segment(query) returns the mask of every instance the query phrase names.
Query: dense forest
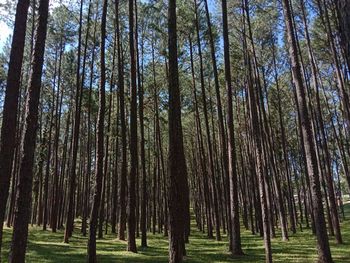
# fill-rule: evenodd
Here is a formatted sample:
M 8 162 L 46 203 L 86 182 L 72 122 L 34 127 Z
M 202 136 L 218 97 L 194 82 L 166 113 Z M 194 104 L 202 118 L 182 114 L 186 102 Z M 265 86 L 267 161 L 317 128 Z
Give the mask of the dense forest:
M 345 0 L 53 0 L 0 0 L 0 21 L 11 29 L 11 35 L 0 45 L 0 110 L 1 126 L 0 149 L 0 262 L 186 262 L 350 262 L 350 2 Z

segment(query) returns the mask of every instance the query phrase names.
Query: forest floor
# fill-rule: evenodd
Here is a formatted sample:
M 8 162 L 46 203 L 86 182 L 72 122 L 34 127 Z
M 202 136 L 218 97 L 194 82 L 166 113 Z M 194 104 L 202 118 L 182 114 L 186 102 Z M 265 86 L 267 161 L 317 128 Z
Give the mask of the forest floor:
M 56 234 L 49 231 L 44 231 L 38 227 L 30 227 L 29 240 L 27 252 L 27 263 L 61 263 L 86 262 L 86 250 L 87 238 L 82 236 L 77 228 L 69 244 L 62 243 L 64 231 L 58 231 Z M 251 235 L 250 231 L 242 230 L 242 244 L 245 255 L 240 257 L 232 258 L 228 251 L 228 245 L 226 235 L 221 242 L 207 239 L 205 234 L 198 231 L 193 224 L 189 245 L 187 245 L 187 253 L 186 262 L 196 263 L 209 262 L 264 262 L 264 251 L 262 239 L 257 235 Z M 98 262 L 104 263 L 133 262 L 131 263 L 143 262 L 147 263 L 168 262 L 168 243 L 167 238 L 159 234 L 154 235 L 148 232 L 148 243 L 149 247 L 145 248 L 138 247 L 138 253 L 135 254 L 125 251 L 127 243 L 118 240 L 115 235 L 107 235 L 97 241 L 97 246 Z M 298 262 L 302 263 L 315 262 L 316 256 L 316 241 L 310 230 L 304 228 L 302 232 L 300 231 L 293 235 L 290 235 L 290 241 L 284 242 L 279 238 L 272 239 L 273 262 Z M 345 204 L 345 214 L 346 220 L 342 222 L 343 245 L 337 245 L 332 236 L 330 241 L 333 258 L 336 263 L 350 263 L 350 203 Z M 5 263 L 8 257 L 11 233 L 11 229 L 5 227 L 4 232 L 4 240 L 2 252 L 2 257 Z M 139 238 L 136 243 L 140 244 Z

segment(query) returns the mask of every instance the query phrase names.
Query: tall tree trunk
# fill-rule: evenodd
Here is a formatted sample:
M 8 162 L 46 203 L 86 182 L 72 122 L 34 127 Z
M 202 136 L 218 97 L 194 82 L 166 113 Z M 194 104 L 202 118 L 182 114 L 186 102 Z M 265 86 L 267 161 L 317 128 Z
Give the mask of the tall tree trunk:
M 103 238 L 103 226 L 104 220 L 108 221 L 108 212 L 105 217 L 105 210 L 105 196 L 107 196 L 107 209 L 109 202 L 109 195 L 108 193 L 109 189 L 108 185 L 109 183 L 108 174 L 110 174 L 109 160 L 112 159 L 109 155 L 110 134 L 111 124 L 111 116 L 113 108 L 113 100 L 114 76 L 115 64 L 116 46 L 117 44 L 116 39 L 116 35 L 115 33 L 113 42 L 112 63 L 110 81 L 109 86 L 110 88 L 108 96 L 108 108 L 107 123 L 106 140 L 105 138 L 106 143 L 104 159 L 104 168 L 103 168 L 105 176 L 104 179 L 102 193 L 100 210 L 99 211 L 99 221 L 98 238 Z M 108 224 L 106 224 L 106 231 L 107 233 Z
M 297 50 L 297 45 L 294 30 L 289 0 L 282 0 L 283 8 L 289 46 L 289 54 L 292 68 L 293 80 L 296 90 L 297 102 L 299 106 L 301 122 L 302 136 L 304 140 L 304 144 L 303 146 L 305 150 L 307 168 L 310 179 L 313 204 L 313 210 L 315 222 L 318 247 L 318 262 L 332 262 L 324 215 L 323 211 L 322 196 L 321 194 L 319 172 L 317 166 L 317 160 L 314 140 L 311 127 L 311 122 L 309 116 L 306 99 L 305 89 L 303 85 L 301 72 Z
M 48 143 L 47 149 L 46 164 L 45 175 L 44 184 L 43 209 L 44 207 L 43 216 L 43 230 L 46 230 L 47 228 L 49 208 L 48 206 L 49 196 L 49 184 L 51 168 L 51 158 L 52 138 L 53 118 L 54 108 L 54 104 L 55 103 L 50 103 L 51 111 L 49 119 L 49 124 L 48 139 L 47 143 Z M 55 100 L 53 98 L 52 102 Z
M 200 82 L 202 98 L 203 107 L 205 124 L 206 132 L 209 161 L 210 177 L 212 184 L 213 203 L 214 209 L 215 220 L 216 232 L 216 240 L 221 240 L 220 230 L 219 205 L 218 206 L 216 187 L 215 172 L 213 156 L 213 152 L 211 139 L 211 135 L 210 131 L 208 114 L 207 105 L 206 98 L 207 100 L 204 79 L 204 74 L 203 63 L 201 43 L 199 28 L 199 24 L 197 6 L 197 0 L 194 1 L 195 7 L 195 17 L 197 40 L 198 50 L 200 69 Z
M 321 107 L 320 97 L 319 84 L 317 77 L 317 72 L 315 60 L 311 46 L 311 43 L 307 23 L 305 9 L 303 0 L 300 0 L 300 2 L 304 27 L 309 59 L 311 67 L 312 81 L 313 87 L 316 93 L 316 116 L 318 119 L 319 127 L 319 131 L 321 134 L 322 142 L 322 147 L 324 152 L 325 164 L 325 174 L 327 185 L 330 207 L 332 224 L 335 231 L 335 236 L 338 244 L 342 244 L 342 239 L 339 222 L 338 214 L 336 206 L 336 201 L 335 199 L 332 173 L 331 160 L 324 124 L 323 115 Z
M 19 176 L 18 189 L 16 200 L 16 208 L 14 221 L 14 225 L 9 262 L 14 263 L 24 263 L 27 243 L 28 231 L 28 224 L 30 219 L 33 175 L 34 156 L 38 123 L 38 110 L 41 86 L 41 81 L 44 58 L 45 47 L 47 27 L 49 0 L 40 0 L 40 4 L 38 10 L 39 18 L 36 30 L 34 52 L 32 64 L 32 70 L 28 90 L 28 94 L 26 104 L 26 110 L 25 127 L 22 145 L 22 153 Z
M 128 251 L 136 253 L 137 251 L 135 238 L 136 222 L 136 183 L 138 160 L 137 141 L 138 137 L 137 132 L 137 97 L 136 68 L 135 45 L 134 22 L 134 0 L 129 0 L 129 38 L 130 60 L 131 95 L 130 112 L 130 155 L 131 155 L 129 184 L 128 191 Z
M 286 166 L 286 170 L 288 168 L 286 164 L 287 162 L 286 157 L 287 159 L 286 144 L 285 131 L 282 112 L 281 101 L 280 87 L 279 84 L 277 72 L 276 57 L 276 52 L 275 45 L 273 42 L 273 52 L 272 57 L 273 55 L 274 77 L 277 90 L 278 106 L 279 123 L 281 132 L 282 142 L 282 146 L 284 162 Z M 276 194 L 278 201 L 280 217 L 280 222 L 282 234 L 282 238 L 283 240 L 287 240 L 289 239 L 288 235 L 287 222 L 286 218 L 284 205 L 280 182 L 279 182 L 278 178 L 278 174 L 275 174 L 274 179 L 273 177 Z
M 210 15 L 207 0 L 204 1 L 206 14 L 209 37 L 210 50 L 212 62 L 213 71 L 215 88 L 216 101 L 217 107 L 217 111 L 219 123 L 219 128 L 221 148 L 221 154 L 223 159 L 222 163 L 223 171 L 223 181 L 229 182 L 228 165 L 227 139 L 225 133 L 224 121 L 222 105 L 221 100 L 219 80 L 218 73 L 216 55 L 215 46 L 213 36 Z M 225 211 L 227 216 L 230 209 L 228 199 L 229 201 L 229 184 L 224 184 L 224 198 L 226 205 Z M 229 223 L 229 232 L 231 232 L 231 223 Z M 228 222 L 231 220 L 228 218 Z
M 117 107 L 116 116 L 116 128 L 115 149 L 115 155 L 113 176 L 112 183 L 112 197 L 111 195 L 112 201 L 111 230 L 112 234 L 116 234 L 116 229 L 118 217 L 117 218 L 118 212 L 118 194 L 119 174 L 118 170 L 119 164 L 118 166 L 119 158 L 119 125 L 118 127 L 120 117 L 119 110 L 120 109 L 119 104 L 119 94 L 117 90 L 116 92 L 116 96 L 117 104 L 116 109 Z
M 81 53 L 81 48 L 82 26 L 83 6 L 84 0 L 80 0 L 80 11 L 78 39 L 78 54 L 77 58 L 76 79 L 75 109 L 74 118 L 74 122 L 72 144 L 72 150 L 71 163 L 69 171 L 69 191 L 68 212 L 66 221 L 66 225 L 64 237 L 64 243 L 68 243 L 69 239 L 72 235 L 74 226 L 74 204 L 76 184 L 76 165 L 77 161 L 78 147 L 80 127 L 81 110 L 82 96 L 82 85 L 80 85 L 80 75 Z
M 121 174 L 120 191 L 119 195 L 120 209 L 119 230 L 118 232 L 119 236 L 119 240 L 125 240 L 126 220 L 126 199 L 125 199 L 127 187 L 127 153 L 126 122 L 125 109 L 124 86 L 124 65 L 122 51 L 122 45 L 120 33 L 119 20 L 119 0 L 115 0 L 116 16 L 116 22 L 117 40 L 118 70 L 118 85 L 119 89 L 120 109 L 121 134 L 122 146 L 122 153 Z
M 181 107 L 179 83 L 178 61 L 177 34 L 176 0 L 169 0 L 168 13 L 168 43 L 169 65 L 168 88 L 169 86 L 169 111 L 168 115 L 169 125 L 169 145 L 168 160 L 169 182 L 168 196 L 169 202 L 169 263 L 179 263 L 183 261 L 183 256 L 185 247 L 184 240 L 185 221 L 184 217 L 178 214 L 185 215 L 190 211 L 186 211 L 186 201 L 188 197 L 187 172 L 185 157 L 184 152 L 182 127 L 181 118 Z
M 61 86 L 62 59 L 64 49 L 65 45 L 63 42 L 63 35 L 61 31 L 61 35 L 59 47 L 59 52 L 58 79 L 56 104 L 55 115 L 55 132 L 54 149 L 55 153 L 54 158 L 54 167 L 52 193 L 53 193 L 51 207 L 51 212 L 50 225 L 52 229 L 52 232 L 56 232 L 57 228 L 57 219 L 58 205 L 59 199 L 58 197 L 60 193 L 59 192 L 59 142 L 61 123 L 61 119 L 63 99 L 63 94 L 64 90 Z
M 340 43 L 344 53 L 348 69 L 348 72 L 350 72 L 350 4 L 348 0 L 335 0 L 336 5 L 337 9 L 339 24 L 339 30 L 341 41 Z
M 87 136 L 87 163 L 85 179 L 85 184 L 87 188 L 84 198 L 84 203 L 82 223 L 82 232 L 83 236 L 86 236 L 87 225 L 87 221 L 89 210 L 89 199 L 90 195 L 89 186 L 91 174 L 91 140 L 92 142 L 91 133 L 91 119 L 92 95 L 92 91 L 94 72 L 94 68 L 96 44 L 97 19 L 97 11 L 96 13 L 94 26 L 93 37 L 93 45 L 90 66 L 90 77 L 89 86 L 87 110 L 88 110 L 87 115 L 87 129 L 88 127 Z M 97 4 L 96 10 L 98 10 L 98 2 Z
M 267 179 L 265 171 L 264 162 L 265 153 L 264 152 L 263 145 L 262 130 L 263 130 L 258 110 L 259 109 L 258 94 L 255 92 L 253 84 L 252 68 L 250 58 L 248 54 L 246 58 L 246 63 L 248 67 L 248 80 L 247 87 L 249 102 L 250 117 L 251 123 L 251 127 L 253 135 L 253 146 L 255 153 L 256 159 L 255 164 L 256 173 L 258 178 L 259 186 L 260 202 L 262 221 L 262 230 L 261 227 L 259 232 L 263 234 L 265 251 L 265 262 L 272 262 L 272 253 L 271 249 L 270 228 L 269 219 L 268 198 L 266 189 Z
M 0 141 L 0 263 L 1 261 L 1 252 L 3 227 L 10 184 L 12 165 L 14 156 L 14 152 L 16 144 L 16 126 L 18 104 L 20 85 L 20 77 L 22 69 L 22 65 L 26 32 L 26 28 L 29 4 L 30 0 L 19 0 L 17 4 L 15 20 L 10 55 L 4 101 L 2 113 L 1 138 Z
M 143 76 L 144 44 L 143 35 L 142 33 L 141 44 L 141 68 L 139 61 L 139 51 L 137 57 L 138 62 L 139 88 L 138 92 L 139 102 L 139 110 L 140 132 L 140 144 L 141 164 L 142 186 L 141 194 L 142 192 L 141 203 L 141 223 L 140 221 L 141 229 L 141 247 L 147 247 L 147 227 L 146 225 L 147 221 L 146 216 L 147 218 L 147 197 L 148 199 L 147 190 L 147 171 L 146 166 L 145 143 L 144 120 L 144 106 L 143 99 L 144 95 L 143 80 Z M 136 33 L 138 30 L 136 27 Z M 137 43 L 138 41 L 137 37 L 136 39 Z
M 211 213 L 210 191 L 209 191 L 207 167 L 205 161 L 206 158 L 203 143 L 203 138 L 201 125 L 199 113 L 196 86 L 193 58 L 193 51 L 191 38 L 189 38 L 190 51 L 191 69 L 193 85 L 193 93 L 195 108 L 196 135 L 198 144 L 199 152 L 199 157 L 201 168 L 201 175 L 203 178 L 202 183 L 199 187 L 203 186 L 204 191 L 204 200 L 205 214 L 207 225 L 207 234 L 208 238 L 213 238 L 212 226 Z
M 225 81 L 227 93 L 227 118 L 228 140 L 228 162 L 230 194 L 230 200 L 229 198 L 230 206 L 231 228 L 230 243 L 231 253 L 234 255 L 242 255 L 243 253 L 241 246 L 241 239 L 239 217 L 239 207 L 238 196 L 236 159 L 235 144 L 234 132 L 232 96 L 233 94 L 232 90 L 231 75 L 231 71 L 229 45 L 228 26 L 227 9 L 227 0 L 222 0 L 222 10 L 223 28 L 224 50 L 225 77 Z
M 105 49 L 106 29 L 106 25 L 107 9 L 108 1 L 104 0 L 101 21 L 101 32 L 100 55 L 101 64 L 100 67 L 100 76 L 99 99 L 99 105 L 97 125 L 97 134 L 96 147 L 97 151 L 96 156 L 95 187 L 95 192 L 94 192 L 92 209 L 90 217 L 89 237 L 88 244 L 88 263 L 97 263 L 96 252 L 96 234 L 97 228 L 98 214 L 101 203 L 101 194 L 103 178 L 104 139 L 104 131 L 105 109 L 105 86 L 106 82 L 105 61 Z
M 336 79 L 342 106 L 343 109 L 344 121 L 346 125 L 348 131 L 350 127 L 350 100 L 348 90 L 346 89 L 339 59 L 334 41 L 333 31 L 331 27 L 331 24 L 329 15 L 327 5 L 325 0 L 316 0 L 317 4 L 320 14 L 321 21 L 325 29 L 326 34 L 335 70 Z M 349 132 L 347 132 L 347 136 L 349 136 Z

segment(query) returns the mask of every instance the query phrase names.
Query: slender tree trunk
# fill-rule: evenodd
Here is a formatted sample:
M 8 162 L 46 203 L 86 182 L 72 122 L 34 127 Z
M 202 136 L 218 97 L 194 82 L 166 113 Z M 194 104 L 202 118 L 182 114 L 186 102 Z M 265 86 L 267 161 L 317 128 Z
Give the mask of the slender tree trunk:
M 130 115 L 130 155 L 131 155 L 129 184 L 128 191 L 128 251 L 136 253 L 137 251 L 135 238 L 136 222 L 136 182 L 138 161 L 137 140 L 137 100 L 136 65 L 135 48 L 134 19 L 134 0 L 129 0 L 129 39 L 131 76 L 131 92 Z
M 140 143 L 141 165 L 142 185 L 141 210 L 141 247 L 147 247 L 147 225 L 146 227 L 147 219 L 147 201 L 148 197 L 147 192 L 147 173 L 146 164 L 145 145 L 144 122 L 144 106 L 143 99 L 144 95 L 143 82 L 143 62 L 144 50 L 143 35 L 142 33 L 141 44 L 141 68 L 138 61 L 138 67 L 139 75 L 139 89 L 138 93 L 139 99 L 139 110 L 140 132 Z M 138 54 L 138 60 L 139 62 L 139 52 Z M 136 30 L 137 33 L 137 27 Z
M 206 93 L 204 79 L 202 52 L 200 34 L 199 30 L 199 26 L 197 6 L 197 0 L 194 1 L 195 7 L 195 17 L 197 40 L 198 50 L 200 69 L 200 82 L 202 97 L 205 124 L 208 150 L 209 161 L 210 177 L 212 184 L 213 203 L 214 209 L 215 220 L 216 232 L 216 240 L 220 241 L 221 239 L 220 230 L 219 207 L 217 199 L 216 185 L 215 174 L 212 144 L 210 131 L 208 114 L 207 105 L 206 98 L 207 100 Z
M 273 58 L 274 72 L 277 91 L 278 102 L 278 106 L 279 122 L 281 133 L 282 138 L 282 142 L 283 156 L 286 164 L 287 153 L 286 152 L 286 142 L 284 125 L 282 113 L 281 100 L 280 88 L 278 78 L 277 72 L 277 68 L 275 54 L 275 46 L 273 42 Z M 280 217 L 280 221 L 282 234 L 282 238 L 283 240 L 287 240 L 289 239 L 285 211 L 282 194 L 280 183 L 278 179 L 278 175 L 276 173 L 273 179 L 279 206 Z M 288 168 L 287 166 L 286 169 Z
M 97 263 L 96 252 L 96 232 L 97 228 L 98 214 L 101 203 L 101 192 L 102 188 L 103 176 L 104 140 L 105 101 L 105 84 L 106 80 L 105 65 L 105 49 L 106 29 L 106 25 L 107 9 L 108 1 L 104 0 L 101 21 L 101 32 L 100 55 L 101 64 L 100 67 L 100 76 L 99 99 L 99 105 L 97 125 L 97 136 L 96 147 L 97 151 L 96 158 L 95 186 L 95 190 L 93 198 L 93 204 L 90 219 L 89 235 L 88 246 L 88 263 Z
M 187 180 L 187 170 L 184 152 L 182 126 L 181 119 L 181 107 L 179 83 L 178 61 L 177 34 L 176 0 L 169 0 L 168 13 L 168 43 L 169 65 L 169 74 L 168 78 L 169 92 L 169 111 L 168 115 L 169 123 L 169 150 L 168 155 L 169 187 L 168 191 L 169 207 L 169 225 L 170 229 L 169 240 L 169 263 L 179 263 L 183 261 L 184 249 L 185 248 L 184 239 L 185 220 L 183 216 L 179 216 L 179 214 L 184 215 L 188 213 L 186 210 L 186 201 L 188 193 L 185 189 L 188 189 Z
M 59 196 L 60 193 L 59 190 L 59 142 L 61 123 L 61 119 L 63 99 L 63 93 L 64 89 L 61 86 L 61 82 L 62 62 L 63 52 L 65 45 L 63 42 L 63 34 L 60 39 L 59 54 L 58 76 L 57 95 L 56 101 L 55 124 L 55 135 L 54 146 L 55 150 L 54 161 L 54 174 L 52 190 L 53 194 L 51 208 L 51 212 L 50 225 L 52 229 L 52 232 L 56 232 L 57 228 L 57 224 L 58 220 L 57 220 Z
M 116 34 L 115 34 L 113 42 L 112 66 L 111 71 L 112 69 L 109 86 L 110 88 L 108 96 L 108 108 L 106 139 L 106 144 L 104 158 L 104 167 L 103 169 L 105 174 L 104 179 L 101 200 L 101 204 L 99 212 L 99 221 L 98 238 L 103 238 L 103 225 L 105 218 L 108 223 L 108 213 L 105 217 L 105 210 L 105 202 L 107 201 L 107 209 L 109 202 L 109 189 L 108 184 L 109 186 L 109 180 L 108 175 L 110 172 L 109 161 L 111 158 L 109 155 L 110 134 L 111 124 L 111 116 L 113 108 L 113 98 L 114 78 L 115 63 L 116 47 L 117 43 L 116 42 Z M 108 224 L 106 224 L 106 233 L 107 229 Z M 105 200 L 105 196 L 107 196 L 107 200 Z
M 248 66 L 249 73 L 248 78 L 248 87 L 249 107 L 250 111 L 251 127 L 253 134 L 253 147 L 255 151 L 256 161 L 256 167 L 255 165 L 256 173 L 258 178 L 259 186 L 260 201 L 262 221 L 262 230 L 261 227 L 259 232 L 263 234 L 265 251 L 265 262 L 272 262 L 272 256 L 270 234 L 271 229 L 270 228 L 269 221 L 268 198 L 266 188 L 267 181 L 266 174 L 264 170 L 264 155 L 261 123 L 259 119 L 258 110 L 258 96 L 253 88 L 252 71 L 250 59 L 251 58 L 247 57 L 246 62 Z
M 234 132 L 233 113 L 232 96 L 233 94 L 232 89 L 230 65 L 229 43 L 227 15 L 227 4 L 226 0 L 222 0 L 223 33 L 224 43 L 224 53 L 225 75 L 225 81 L 227 93 L 227 118 L 228 140 L 228 160 L 230 195 L 230 207 L 231 227 L 232 229 L 230 239 L 230 243 L 231 253 L 234 255 L 242 255 L 243 253 L 241 246 L 241 239 L 239 217 L 239 209 L 238 196 L 236 158 Z
M 78 39 L 78 54 L 77 58 L 76 81 L 75 107 L 74 122 L 72 144 L 72 150 L 71 163 L 69 171 L 69 191 L 68 212 L 66 221 L 66 225 L 64 237 L 64 243 L 68 243 L 69 239 L 72 235 L 74 226 L 74 204 L 76 185 L 76 168 L 78 148 L 79 137 L 80 127 L 81 109 L 82 97 L 82 87 L 80 84 L 80 75 L 81 53 L 81 47 L 82 27 L 83 5 L 84 0 L 80 0 L 80 11 Z
M 44 207 L 43 215 L 43 230 L 46 230 L 47 228 L 49 208 L 48 206 L 49 196 L 49 184 L 51 168 L 51 159 L 52 137 L 53 119 L 54 107 L 54 103 L 51 103 L 50 107 L 52 108 L 51 110 L 49 124 L 48 139 L 47 143 L 48 143 L 47 149 L 46 164 L 45 175 L 44 184 L 43 209 Z
M 311 183 L 311 188 L 313 204 L 313 210 L 315 221 L 317 242 L 318 244 L 318 253 L 319 255 L 318 262 L 332 262 L 332 260 L 326 228 L 322 202 L 319 173 L 318 171 L 315 147 L 307 105 L 305 93 L 305 89 L 303 85 L 301 72 L 298 55 L 297 54 L 297 46 L 295 37 L 289 0 L 282 0 L 283 8 L 289 46 L 289 54 L 291 62 L 294 84 L 296 88 L 297 102 L 299 106 L 301 121 L 302 135 L 304 139 L 304 147 L 306 156 L 307 168 Z
M 124 68 L 122 50 L 122 44 L 120 35 L 119 20 L 119 0 L 115 1 L 116 17 L 117 44 L 118 66 L 118 85 L 119 89 L 120 109 L 121 134 L 122 146 L 122 153 L 121 174 L 120 191 L 119 195 L 120 209 L 119 230 L 118 232 L 119 236 L 119 240 L 125 240 L 126 220 L 126 199 L 125 199 L 127 187 L 127 147 L 126 128 L 125 109 L 124 86 Z
M 348 69 L 348 74 L 350 71 L 350 4 L 348 0 L 336 0 L 334 1 L 336 4 L 339 23 L 339 31 L 341 40 L 340 44 L 344 54 Z
M 324 122 L 322 114 L 320 98 L 319 85 L 317 78 L 317 71 L 312 49 L 311 44 L 307 23 L 304 4 L 303 0 L 300 0 L 301 8 L 306 40 L 307 43 L 309 60 L 311 65 L 312 81 L 314 88 L 316 92 L 316 107 L 318 122 L 320 126 L 318 130 L 320 131 L 322 140 L 322 147 L 324 151 L 325 157 L 325 174 L 327 185 L 329 200 L 330 204 L 331 216 L 332 224 L 335 231 L 336 240 L 338 244 L 342 244 L 342 239 L 339 222 L 338 214 L 336 206 L 336 202 L 334 193 L 334 189 L 332 177 L 331 158 L 329 153 L 329 149 L 326 135 L 325 131 Z
M 339 59 L 334 41 L 334 37 L 332 31 L 328 9 L 326 5 L 326 0 L 316 0 L 320 14 L 321 21 L 324 27 L 325 27 L 325 31 L 330 49 L 331 54 L 335 70 L 336 79 L 342 106 L 344 118 L 345 123 L 348 131 L 350 127 L 350 100 L 348 90 L 347 92 L 342 73 Z M 349 132 L 347 132 L 347 136 L 349 136 Z
M 15 20 L 11 48 L 7 77 L 4 102 L 2 113 L 1 138 L 0 141 L 0 263 L 1 261 L 1 251 L 3 227 L 10 184 L 12 165 L 14 156 L 14 152 L 16 144 L 16 125 L 19 94 L 20 88 L 20 77 L 22 69 L 22 65 L 26 32 L 27 18 L 30 0 L 19 0 L 17 4 Z
M 208 176 L 207 167 L 205 161 L 206 158 L 203 143 L 203 138 L 201 125 L 199 113 L 196 86 L 193 58 L 193 51 L 191 38 L 189 38 L 190 51 L 191 69 L 193 85 L 193 94 L 195 107 L 195 111 L 196 135 L 198 144 L 199 152 L 199 157 L 201 168 L 201 175 L 203 178 L 202 183 L 199 187 L 203 186 L 204 191 L 204 200 L 205 214 L 207 225 L 207 234 L 208 238 L 213 238 L 211 214 L 211 205 L 209 193 Z
M 91 118 L 92 96 L 92 90 L 94 73 L 95 51 L 96 41 L 97 19 L 97 15 L 96 13 L 95 20 L 93 36 L 93 45 L 90 66 L 90 79 L 89 83 L 88 102 L 87 109 L 88 107 L 87 120 L 87 130 L 88 128 L 87 135 L 87 163 L 85 179 L 86 190 L 84 196 L 84 203 L 82 223 L 82 232 L 83 236 L 86 236 L 87 225 L 87 221 L 89 210 L 90 185 L 91 167 L 91 140 L 92 142 L 91 133 Z M 96 9 L 98 11 L 98 3 Z
M 119 118 L 120 114 L 119 113 L 119 95 L 117 90 L 116 94 L 117 98 L 116 126 L 115 157 L 115 161 L 113 174 L 112 185 L 112 201 L 111 230 L 112 234 L 116 234 L 116 229 L 118 217 L 117 218 L 118 208 L 118 187 L 119 181 L 118 177 L 119 177 L 118 169 L 119 165 L 118 166 L 119 158 L 119 129 L 118 130 Z
M 34 154 L 35 150 L 36 136 L 38 124 L 38 110 L 41 86 L 41 81 L 45 47 L 47 27 L 49 0 L 40 0 L 39 8 L 38 10 L 39 18 L 36 30 L 34 52 L 32 64 L 33 65 L 28 88 L 28 95 L 26 103 L 26 110 L 25 127 L 22 145 L 22 155 L 21 160 L 17 195 L 16 200 L 16 208 L 14 221 L 14 225 L 9 262 L 14 263 L 20 263 L 25 262 L 25 257 L 28 233 L 28 225 L 30 217 L 31 205 L 31 195 L 33 176 Z
M 218 117 L 219 123 L 219 128 L 221 148 L 222 155 L 223 161 L 222 160 L 223 166 L 223 170 L 224 178 L 223 176 L 224 181 L 229 182 L 228 165 L 228 158 L 227 145 L 227 141 L 225 133 L 224 120 L 221 100 L 219 80 L 218 73 L 216 56 L 215 47 L 212 30 L 211 22 L 208 5 L 207 0 L 204 0 L 204 3 L 206 14 L 208 31 L 209 35 L 209 40 L 212 63 L 214 79 L 217 110 Z M 224 191 L 224 200 L 226 200 L 226 204 L 229 204 L 228 199 L 229 201 L 229 184 L 224 184 L 225 187 L 223 187 Z M 225 210 L 226 212 L 230 210 L 230 206 L 228 205 Z M 231 231 L 231 225 L 230 223 L 229 231 Z M 230 218 L 227 219 L 230 221 Z

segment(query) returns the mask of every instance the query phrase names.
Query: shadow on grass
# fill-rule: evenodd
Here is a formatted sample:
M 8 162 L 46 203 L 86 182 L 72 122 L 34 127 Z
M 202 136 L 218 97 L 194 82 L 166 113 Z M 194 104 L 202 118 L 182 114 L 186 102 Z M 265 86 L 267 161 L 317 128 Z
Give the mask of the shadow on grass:
M 200 232 L 192 224 L 192 231 L 190 239 L 190 243 L 186 246 L 187 252 L 186 262 L 196 263 L 243 262 L 241 263 L 261 262 L 265 261 L 264 249 L 262 238 L 257 235 L 252 235 L 249 231 L 242 229 L 242 245 L 245 256 L 232 257 L 228 251 L 228 245 L 227 236 L 223 234 L 223 240 L 219 241 L 208 239 L 204 233 Z M 86 262 L 87 246 L 87 237 L 83 237 L 77 228 L 68 245 L 62 242 L 64 232 L 61 230 L 56 233 L 49 231 L 44 231 L 37 227 L 30 228 L 26 262 L 31 263 L 59 263 L 66 262 L 71 263 Z M 105 263 L 164 263 L 168 262 L 168 242 L 167 238 L 159 234 L 154 235 L 148 232 L 148 248 L 138 247 L 138 254 L 126 252 L 127 242 L 118 240 L 116 235 L 108 234 L 102 239 L 97 239 L 97 248 L 98 262 Z M 281 241 L 279 231 L 276 232 L 278 238 L 272 239 L 272 250 L 274 262 L 298 262 L 303 263 L 310 262 L 315 262 L 317 258 L 316 241 L 310 230 L 305 228 L 303 232 L 298 232 L 290 236 L 290 241 L 286 242 Z M 344 245 L 337 245 L 333 237 L 330 237 L 330 241 L 333 258 L 336 263 L 350 263 L 350 204 L 346 204 L 345 208 L 346 220 L 342 222 L 342 233 L 344 241 Z M 10 241 L 12 230 L 5 227 L 4 232 L 4 240 L 2 253 L 4 263 L 8 257 Z M 140 244 L 139 238 L 136 244 Z

